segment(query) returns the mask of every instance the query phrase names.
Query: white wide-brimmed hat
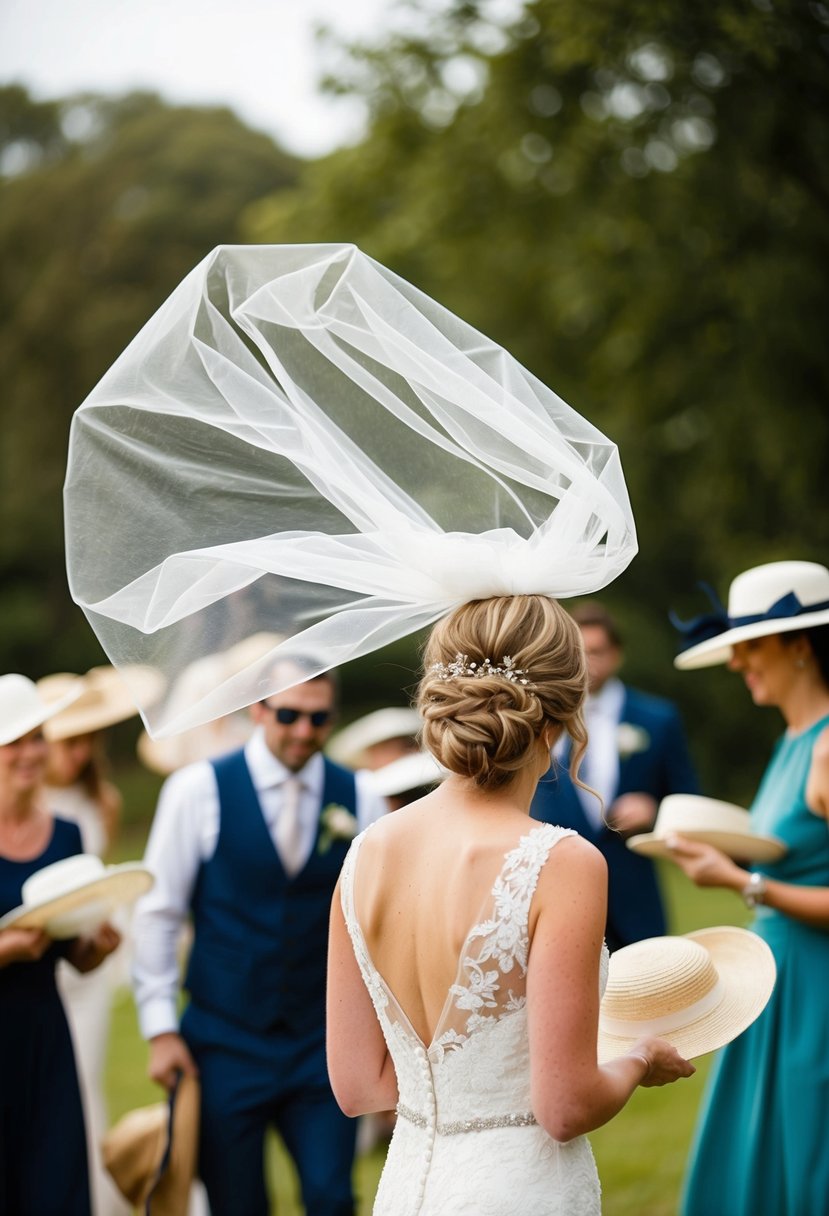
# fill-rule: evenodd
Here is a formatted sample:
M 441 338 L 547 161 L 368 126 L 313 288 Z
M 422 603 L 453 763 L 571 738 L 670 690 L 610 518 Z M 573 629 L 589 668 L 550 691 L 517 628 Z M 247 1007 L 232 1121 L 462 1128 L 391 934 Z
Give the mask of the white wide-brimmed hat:
M 33 681 L 21 674 L 11 673 L 0 677 L 0 746 L 16 741 L 60 712 L 78 698 L 83 690 L 81 681 L 76 679 L 72 685 L 64 688 L 61 697 L 51 703 L 42 695 Z
M 140 863 L 131 862 L 107 866 L 94 854 L 77 854 L 49 865 L 31 875 L 22 885 L 22 904 L 0 918 L 0 928 L 43 929 L 52 938 L 63 939 L 90 934 L 109 918 L 117 907 L 133 902 L 151 888 L 154 882 L 151 872 Z
M 752 568 L 737 576 L 730 585 L 727 612 L 722 609 L 686 624 L 673 621 L 685 634 L 689 643 L 674 660 L 675 667 L 689 669 L 725 663 L 731 658 L 733 644 L 755 638 L 829 624 L 829 569 L 817 563 L 801 561 L 780 561 Z
M 327 754 L 338 763 L 353 767 L 360 767 L 365 750 L 377 744 L 397 738 L 414 738 L 423 726 L 422 718 L 416 709 L 409 707 L 390 707 L 377 710 L 354 721 L 331 737 L 326 748 Z
M 191 1186 L 196 1172 L 199 1133 L 200 1089 L 197 1078 L 189 1074 L 182 1074 L 168 1100 L 127 1112 L 104 1136 L 101 1146 L 103 1163 L 119 1190 L 130 1203 L 153 1216 L 186 1216 Z
M 770 948 L 758 935 L 732 925 L 701 929 L 683 936 L 666 936 L 646 939 L 620 949 L 611 956 L 608 983 L 600 1008 L 598 1054 L 600 1064 L 627 1053 L 638 1039 L 651 1034 L 670 1042 L 686 1060 L 723 1047 L 748 1027 L 765 1008 L 776 980 L 776 964 Z
M 367 782 L 376 793 L 384 797 L 394 796 L 424 787 L 434 785 L 446 778 L 449 774 L 430 753 L 423 751 L 404 756 L 382 767 L 367 774 Z
M 49 740 L 57 741 L 91 733 L 122 722 L 139 713 L 137 701 L 149 704 L 161 694 L 163 681 L 159 673 L 151 668 L 134 665 L 118 671 L 111 665 L 94 668 L 81 677 L 68 673 L 57 673 L 43 678 L 37 682 L 38 691 L 47 702 L 56 702 L 79 681 L 82 692 L 70 706 L 51 717 L 44 732 Z
M 787 845 L 775 837 L 752 832 L 750 815 L 746 810 L 730 803 L 699 795 L 675 794 L 665 797 L 660 804 L 653 830 L 649 833 L 634 835 L 627 840 L 627 847 L 643 856 L 663 858 L 672 856 L 667 840 L 673 835 L 680 835 L 694 841 L 710 844 L 735 859 L 752 862 L 774 862 L 787 852 Z

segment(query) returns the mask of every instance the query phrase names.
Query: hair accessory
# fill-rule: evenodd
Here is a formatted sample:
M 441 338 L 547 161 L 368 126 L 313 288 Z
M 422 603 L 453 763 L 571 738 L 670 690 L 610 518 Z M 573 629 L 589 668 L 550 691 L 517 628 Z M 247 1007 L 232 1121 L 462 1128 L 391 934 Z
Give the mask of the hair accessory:
M 351 244 L 217 247 L 187 276 L 96 386 L 73 418 L 65 492 L 66 548 L 70 588 L 115 666 L 149 665 L 164 676 L 164 694 L 154 706 L 139 699 L 145 723 L 155 738 L 184 731 L 282 691 L 298 680 L 277 669 L 284 655 L 313 654 L 316 666 L 305 679 L 427 627 L 466 601 L 503 595 L 540 594 L 561 598 L 595 593 L 619 575 L 637 552 L 633 519 L 616 446 L 497 345 Z M 282 641 L 198 694 L 185 677 L 193 663 L 227 651 L 246 636 L 268 630 Z
M 488 657 L 480 663 L 470 662 L 466 654 L 457 653 L 453 662 L 446 664 L 439 662 L 432 664 L 427 671 L 441 680 L 448 680 L 459 677 L 476 678 L 497 677 L 512 683 L 528 685 L 529 681 L 525 677 L 529 673 L 524 669 L 520 669 L 515 666 L 515 661 L 509 656 L 503 656 L 503 666 L 494 666 Z

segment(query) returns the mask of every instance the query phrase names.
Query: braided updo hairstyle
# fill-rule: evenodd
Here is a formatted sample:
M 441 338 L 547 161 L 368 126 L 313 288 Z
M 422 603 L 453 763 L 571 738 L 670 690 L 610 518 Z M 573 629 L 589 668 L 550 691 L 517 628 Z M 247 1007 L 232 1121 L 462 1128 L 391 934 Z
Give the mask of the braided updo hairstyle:
M 422 742 L 447 770 L 472 779 L 481 789 L 494 790 L 509 783 L 522 768 L 546 725 L 562 726 L 573 738 L 571 771 L 574 777 L 588 741 L 581 708 L 586 694 L 587 670 L 580 630 L 566 611 L 555 601 L 540 595 L 515 595 L 468 602 L 435 625 L 424 652 L 424 674 L 419 687 L 417 704 L 424 722 Z M 496 675 L 453 675 L 446 680 L 432 665 L 453 663 L 459 654 L 480 667 L 488 658 L 493 666 L 502 666 L 506 656 L 525 672 L 526 683 Z

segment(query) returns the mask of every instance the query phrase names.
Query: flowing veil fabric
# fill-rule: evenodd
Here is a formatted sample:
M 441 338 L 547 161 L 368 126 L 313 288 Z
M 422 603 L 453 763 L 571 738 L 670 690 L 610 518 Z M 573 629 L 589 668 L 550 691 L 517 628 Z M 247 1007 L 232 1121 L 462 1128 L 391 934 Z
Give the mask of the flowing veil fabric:
M 504 350 L 352 245 L 219 246 L 188 275 L 96 386 L 73 419 L 65 493 L 67 563 L 70 588 L 115 665 L 150 664 L 165 675 L 167 693 L 154 705 L 140 704 L 146 726 L 157 737 L 191 728 L 281 690 L 277 658 L 302 653 L 322 671 L 416 631 L 469 599 L 529 591 L 564 597 L 595 592 L 618 576 L 636 553 L 635 529 L 616 447 Z M 207 656 L 244 651 L 238 644 L 267 630 L 274 644 L 206 690 L 186 674 Z

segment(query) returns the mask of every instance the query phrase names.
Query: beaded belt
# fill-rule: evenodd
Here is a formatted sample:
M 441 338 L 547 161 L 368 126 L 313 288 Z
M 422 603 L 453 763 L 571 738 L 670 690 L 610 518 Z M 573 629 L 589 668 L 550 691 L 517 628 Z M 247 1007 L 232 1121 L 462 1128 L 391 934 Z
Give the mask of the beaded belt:
M 438 1135 L 452 1135 L 498 1128 L 536 1126 L 537 1121 L 532 1112 L 523 1112 L 496 1116 L 474 1118 L 441 1123 L 436 1124 L 435 1130 Z M 429 1121 L 426 1116 L 409 1108 L 404 1103 L 399 1103 L 396 1108 L 397 1115 L 425 1130 L 429 1125 Z

